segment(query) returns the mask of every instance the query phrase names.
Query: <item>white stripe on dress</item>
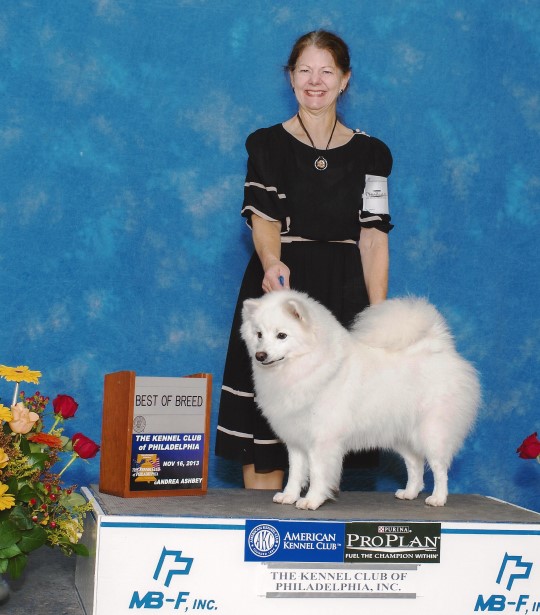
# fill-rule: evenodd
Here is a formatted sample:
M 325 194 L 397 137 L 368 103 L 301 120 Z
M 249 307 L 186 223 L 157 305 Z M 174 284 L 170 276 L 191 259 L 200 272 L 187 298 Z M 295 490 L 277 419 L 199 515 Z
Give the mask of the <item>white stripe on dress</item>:
M 223 385 L 221 390 L 227 391 L 227 392 L 237 396 L 244 397 L 249 397 L 254 398 L 254 393 L 250 392 L 239 391 L 225 385 Z
M 269 192 L 276 192 L 279 199 L 286 199 L 286 195 L 283 193 L 278 193 L 277 188 L 278 187 L 272 186 L 264 186 L 263 184 L 256 182 L 248 182 L 246 181 L 244 185 L 247 187 L 253 186 L 256 187 L 263 189 Z
M 219 425 L 218 424 L 217 429 L 218 430 L 229 435 L 238 437 L 246 439 L 253 439 L 255 444 L 264 445 L 279 444 L 282 442 L 278 439 L 264 440 L 254 439 L 253 434 L 248 434 L 241 432 L 230 430 Z
M 245 433 L 227 429 L 219 425 L 218 424 L 217 429 L 218 430 L 229 435 L 247 439 L 253 439 L 253 434 L 245 434 Z
M 274 222 L 281 222 L 273 218 L 256 209 L 254 206 L 248 205 L 242 209 L 241 214 L 248 210 L 255 214 L 263 219 Z M 286 217 L 285 220 L 286 228 L 283 232 L 282 230 L 281 233 L 285 233 L 289 232 L 290 228 L 290 217 Z M 246 223 L 251 229 L 250 221 L 249 219 L 246 219 Z
M 320 241 L 318 240 L 310 239 L 297 236 L 291 236 L 285 235 L 281 237 L 281 243 L 304 242 Z M 356 245 L 357 244 L 356 240 L 348 239 L 346 240 L 324 240 L 325 243 L 340 243 L 351 244 Z

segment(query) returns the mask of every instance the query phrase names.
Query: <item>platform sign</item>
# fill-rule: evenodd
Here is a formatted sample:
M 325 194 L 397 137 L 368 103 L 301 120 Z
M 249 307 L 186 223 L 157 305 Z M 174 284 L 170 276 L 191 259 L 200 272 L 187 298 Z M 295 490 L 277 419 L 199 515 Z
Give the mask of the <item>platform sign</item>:
M 431 615 L 436 612 L 469 615 L 482 612 L 518 613 L 525 615 L 540 612 L 540 524 L 441 523 L 440 541 L 434 527 L 415 528 L 405 535 L 414 537 L 400 548 L 391 540 L 395 554 L 401 548 L 408 549 L 419 541 L 428 553 L 432 542 L 441 543 L 441 560 L 407 563 L 386 558 L 375 561 L 338 562 L 326 557 L 323 551 L 337 551 L 330 545 L 338 545 L 352 528 L 358 536 L 370 536 L 363 527 L 347 528 L 348 522 L 324 522 L 304 520 L 295 527 L 286 520 L 282 526 L 275 521 L 232 518 L 104 516 L 99 519 L 97 560 L 93 605 L 88 604 L 87 615 L 119 615 L 137 612 L 191 613 L 203 610 L 242 615 L 308 612 L 313 615 L 369 613 L 373 615 Z M 297 549 L 297 561 L 275 561 L 270 555 L 279 540 L 292 535 L 297 545 L 311 543 L 322 547 L 312 549 L 313 561 L 304 556 L 306 548 Z M 246 557 L 246 547 L 262 554 L 261 558 Z M 279 535 L 267 533 L 269 526 L 277 528 Z M 380 554 L 386 547 L 374 540 Z

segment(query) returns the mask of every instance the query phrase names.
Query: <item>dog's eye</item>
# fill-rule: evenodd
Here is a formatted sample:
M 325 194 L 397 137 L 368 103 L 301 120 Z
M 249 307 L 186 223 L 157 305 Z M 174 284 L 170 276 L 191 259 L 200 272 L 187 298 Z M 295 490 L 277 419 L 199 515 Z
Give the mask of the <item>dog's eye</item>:
M 256 334 L 258 339 L 262 339 L 262 332 L 258 331 Z
M 277 338 L 281 340 L 286 339 L 288 334 L 281 332 L 277 334 Z

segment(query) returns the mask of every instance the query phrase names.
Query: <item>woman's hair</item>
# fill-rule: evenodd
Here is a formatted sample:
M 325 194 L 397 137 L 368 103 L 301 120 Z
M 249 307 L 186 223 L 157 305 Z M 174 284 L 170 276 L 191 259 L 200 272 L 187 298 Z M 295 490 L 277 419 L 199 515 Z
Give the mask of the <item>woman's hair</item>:
M 349 50 L 347 45 L 340 37 L 333 33 L 323 30 L 316 30 L 303 35 L 295 43 L 291 51 L 285 70 L 290 73 L 295 70 L 296 64 L 301 53 L 308 47 L 313 46 L 328 51 L 332 56 L 338 68 L 345 74 L 351 71 Z

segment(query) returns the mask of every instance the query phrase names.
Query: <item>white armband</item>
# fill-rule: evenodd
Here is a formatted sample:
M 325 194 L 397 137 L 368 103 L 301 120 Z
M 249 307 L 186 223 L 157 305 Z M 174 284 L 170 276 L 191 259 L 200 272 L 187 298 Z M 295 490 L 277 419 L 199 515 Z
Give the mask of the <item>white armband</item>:
M 365 186 L 363 194 L 363 210 L 376 214 L 384 214 L 389 215 L 388 194 L 388 185 L 386 177 L 370 175 L 368 174 L 365 179 Z

